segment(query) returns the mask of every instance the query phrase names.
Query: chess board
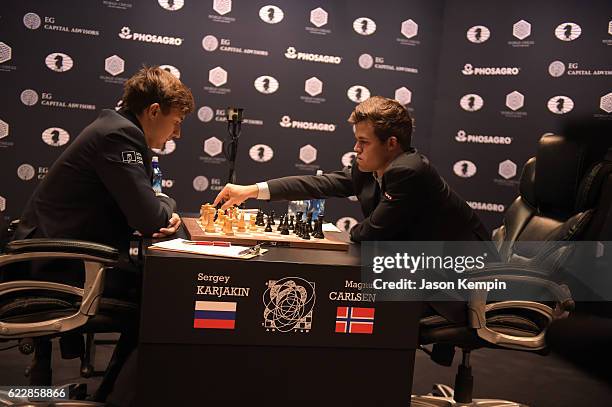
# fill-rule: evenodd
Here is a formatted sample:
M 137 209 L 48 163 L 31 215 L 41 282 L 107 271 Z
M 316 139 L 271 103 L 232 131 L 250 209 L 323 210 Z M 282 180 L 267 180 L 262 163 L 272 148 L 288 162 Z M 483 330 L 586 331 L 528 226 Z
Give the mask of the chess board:
M 328 250 L 347 251 L 349 247 L 349 243 L 340 240 L 341 233 L 328 232 L 324 232 L 325 239 L 317 239 L 311 236 L 310 240 L 305 240 L 293 234 L 292 230 L 289 235 L 282 235 L 277 229 L 278 224 L 273 226 L 273 232 L 265 232 L 263 226 L 258 226 L 256 231 L 238 232 L 235 227 L 232 235 L 227 235 L 222 232 L 220 226 L 216 225 L 216 232 L 206 233 L 199 218 L 182 218 L 185 227 L 191 240 L 226 241 L 236 244 L 251 246 L 258 244 L 268 244 L 271 246 Z

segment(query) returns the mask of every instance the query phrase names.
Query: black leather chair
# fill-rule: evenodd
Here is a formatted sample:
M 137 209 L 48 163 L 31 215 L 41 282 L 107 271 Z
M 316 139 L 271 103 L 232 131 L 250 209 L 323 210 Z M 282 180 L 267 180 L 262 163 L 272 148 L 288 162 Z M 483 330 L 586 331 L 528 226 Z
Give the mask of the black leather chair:
M 51 356 L 51 340 L 59 337 L 62 353 L 69 353 L 68 357 L 79 357 L 89 353 L 90 349 L 85 349 L 82 338 L 84 334 L 125 332 L 127 327 L 137 327 L 139 309 L 137 303 L 104 297 L 105 277 L 118 262 L 119 255 L 116 249 L 96 243 L 61 239 L 29 239 L 14 241 L 7 244 L 4 253 L 0 254 L 0 270 L 10 268 L 11 278 L 0 279 L 0 341 L 19 341 L 19 347 L 23 354 L 34 353 L 34 363 L 29 372 L 31 385 L 52 385 Z M 33 280 L 28 274 L 30 262 L 66 260 L 83 262 L 84 287 L 49 281 Z M 122 362 L 128 351 L 119 349 L 119 344 L 115 351 L 120 353 L 119 358 L 114 357 L 106 373 L 111 376 L 102 381 L 110 386 Z M 52 274 L 55 270 L 51 267 L 44 271 Z M 98 404 L 82 402 L 82 406 Z M 58 402 L 57 406 L 70 405 Z
M 551 322 L 567 317 L 576 306 L 570 293 L 585 289 L 570 279 L 564 279 L 563 270 L 574 254 L 572 245 L 567 243 L 577 241 L 612 241 L 612 148 L 612 134 L 594 134 L 584 137 L 574 134 L 563 136 L 547 134 L 540 139 L 536 155 L 525 164 L 520 181 L 520 194 L 505 213 L 503 225 L 494 231 L 493 238 L 503 262 L 480 273 L 483 280 L 501 276 L 530 285 L 536 285 L 549 292 L 553 301 L 547 303 L 530 301 L 503 301 L 488 303 L 482 293 L 475 292 L 467 305 L 465 323 L 453 323 L 438 315 L 422 319 L 420 329 L 420 345 L 433 345 L 433 351 L 425 349 L 438 364 L 451 366 L 456 346 L 462 350 L 463 356 L 456 378 L 454 390 L 448 386 L 436 385 L 433 392 L 426 396 L 413 396 L 412 407 L 442 407 L 458 405 L 501 406 L 518 406 L 505 400 L 473 400 L 471 368 L 469 362 L 470 351 L 485 347 L 535 352 L 543 354 L 547 353 L 546 331 Z

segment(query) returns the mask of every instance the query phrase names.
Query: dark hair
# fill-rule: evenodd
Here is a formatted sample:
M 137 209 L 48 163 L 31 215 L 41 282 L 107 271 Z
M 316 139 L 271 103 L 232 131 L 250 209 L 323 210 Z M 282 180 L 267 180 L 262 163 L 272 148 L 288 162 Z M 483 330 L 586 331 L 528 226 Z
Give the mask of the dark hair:
M 407 151 L 410 147 L 411 143 L 412 125 L 412 120 L 407 110 L 398 101 L 380 96 L 372 96 L 356 106 L 348 120 L 352 124 L 356 124 L 363 121 L 368 121 L 372 123 L 376 135 L 383 143 L 392 136 L 396 137 L 403 151 Z
M 176 108 L 184 114 L 188 114 L 194 110 L 194 100 L 191 91 L 178 79 L 174 75 L 158 66 L 148 67 L 141 68 L 134 76 L 127 80 L 124 86 L 124 93 L 122 99 L 122 106 L 136 114 L 140 114 L 149 106 L 154 103 L 159 103 L 164 114 L 167 114 L 171 108 Z

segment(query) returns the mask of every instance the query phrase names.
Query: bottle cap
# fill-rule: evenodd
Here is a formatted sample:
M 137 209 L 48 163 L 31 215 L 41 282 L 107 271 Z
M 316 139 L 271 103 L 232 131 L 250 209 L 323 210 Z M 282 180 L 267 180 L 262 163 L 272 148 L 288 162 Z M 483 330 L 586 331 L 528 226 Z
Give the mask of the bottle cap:
M 159 160 L 158 161 L 158 156 L 152 156 L 152 157 L 151 161 L 154 162 L 158 162 Z

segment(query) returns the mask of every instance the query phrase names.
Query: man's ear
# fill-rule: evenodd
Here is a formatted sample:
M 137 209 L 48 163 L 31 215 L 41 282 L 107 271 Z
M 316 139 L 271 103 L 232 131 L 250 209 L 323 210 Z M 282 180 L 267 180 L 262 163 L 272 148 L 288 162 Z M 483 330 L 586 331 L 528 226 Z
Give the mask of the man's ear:
M 398 145 L 399 144 L 398 139 L 394 136 L 390 136 L 387 141 L 387 145 L 391 151 L 392 150 L 395 149 Z
M 161 112 L 161 108 L 159 104 L 160 103 L 153 103 L 146 109 L 149 115 L 153 118 L 154 118 Z

